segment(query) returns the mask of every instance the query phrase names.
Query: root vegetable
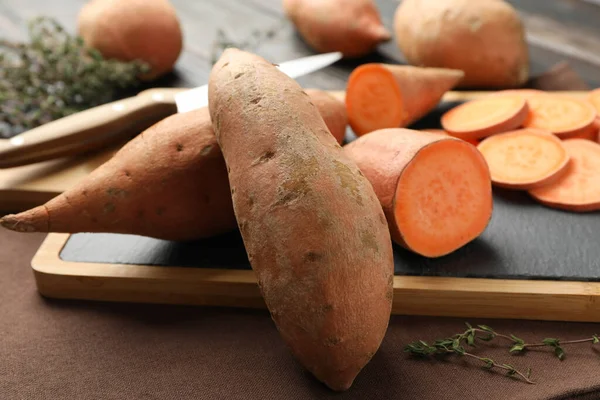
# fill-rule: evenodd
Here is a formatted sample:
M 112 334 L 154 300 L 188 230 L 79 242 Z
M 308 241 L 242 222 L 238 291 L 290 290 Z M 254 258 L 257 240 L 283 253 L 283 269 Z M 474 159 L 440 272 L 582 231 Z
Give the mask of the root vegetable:
M 549 207 L 578 212 L 596 211 L 600 209 L 600 145 L 591 141 L 582 139 L 570 139 L 562 142 L 571 159 L 566 172 L 560 179 L 551 184 L 529 191 L 530 195 L 539 202 Z
M 234 49 L 227 49 L 212 69 L 209 80 L 209 107 L 216 135 L 226 161 L 236 217 L 250 261 L 270 313 L 282 337 L 298 360 L 320 380 L 334 390 L 347 390 L 359 372 L 379 348 L 389 321 L 393 291 L 393 259 L 391 242 L 384 214 L 372 187 L 332 137 L 309 98 L 299 85 L 260 57 Z
M 346 111 L 345 104 L 332 94 L 328 92 L 315 89 L 306 89 L 305 91 L 310 97 L 313 103 L 318 109 L 327 126 L 331 133 L 340 145 L 343 142 L 348 124 L 347 112 Z
M 597 113 L 593 106 L 587 101 L 565 96 L 546 94 L 541 95 L 532 96 L 527 99 L 529 106 L 529 114 L 523 125 L 526 127 L 546 130 L 551 132 L 560 137 L 569 137 L 587 132 L 592 127 L 597 116 Z
M 391 36 L 390 32 L 383 26 L 376 6 L 373 0 L 282 0 L 285 13 L 295 26 L 308 45 L 319 52 L 341 51 L 345 57 L 359 57 L 370 53 L 379 43 L 389 40 Z
M 98 50 L 105 58 L 129 61 L 139 59 L 148 63 L 152 70 L 141 78 L 152 80 L 172 70 L 181 52 L 183 39 L 179 20 L 174 8 L 168 0 L 91 0 L 81 9 L 78 19 L 78 32 L 87 45 Z
M 463 76 L 463 72 L 455 70 L 369 63 L 356 68 L 350 75 L 347 85 L 346 96 L 346 106 L 351 127 L 357 135 L 362 135 L 378 129 L 389 128 L 405 127 L 422 117 L 435 108 L 444 94 L 458 83 Z
M 442 129 L 422 129 L 421 131 L 425 132 L 434 133 L 452 136 L 449 133 Z M 477 140 L 473 139 L 461 139 L 475 146 L 477 146 L 479 142 Z
M 6 228 L 22 232 L 101 232 L 135 234 L 163 239 L 184 241 L 204 238 L 234 230 L 236 225 L 225 164 L 214 133 L 207 108 L 186 113 L 173 115 L 154 125 L 128 143 L 110 160 L 101 166 L 77 185 L 41 206 L 16 215 L 10 215 L 0 219 L 0 224 Z M 331 130 L 336 131 L 340 144 L 342 139 L 340 117 L 343 113 L 344 105 L 335 99 L 330 99 L 324 92 L 312 90 L 311 95 Z
M 462 139 L 480 139 L 495 134 L 510 131 L 521 127 L 528 116 L 529 108 L 527 102 L 522 96 L 505 94 L 501 96 L 499 95 L 487 96 L 483 98 L 467 102 L 456 107 L 446 112 L 442 117 L 441 122 L 444 129 L 450 134 Z
M 503 1 L 437 0 L 404 0 L 398 7 L 394 17 L 394 25 L 395 37 L 402 52 L 411 65 L 457 69 L 464 71 L 465 77 L 458 86 L 462 87 L 492 87 L 501 88 L 518 87 L 527 80 L 529 72 L 528 48 L 525 38 L 525 30 L 517 12 L 511 5 Z
M 384 129 L 362 136 L 344 147 L 346 154 L 355 161 L 373 186 L 386 214 L 392 237 L 395 242 L 414 252 L 429 257 L 439 257 L 450 253 L 470 242 L 484 231 L 492 215 L 492 190 L 489 170 L 484 158 L 474 146 L 461 140 L 444 135 L 401 129 Z
M 500 134 L 485 138 L 478 146 L 490 169 L 492 182 L 497 186 L 506 188 L 527 190 L 546 185 L 558 179 L 566 170 L 569 160 L 569 156 L 561 141 L 555 135 L 528 129 L 524 129 Z

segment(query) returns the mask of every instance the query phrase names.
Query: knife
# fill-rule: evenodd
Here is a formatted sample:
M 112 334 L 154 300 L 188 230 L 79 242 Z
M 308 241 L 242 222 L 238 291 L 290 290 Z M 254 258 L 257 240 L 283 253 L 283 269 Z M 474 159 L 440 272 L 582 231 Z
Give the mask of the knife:
M 132 97 L 105 104 L 55 120 L 20 134 L 8 140 L 0 141 L 0 168 L 9 168 L 77 154 L 102 147 L 140 132 L 157 122 L 172 114 L 191 111 L 208 105 L 208 84 L 192 89 L 170 88 L 157 88 L 145 90 Z M 282 63 L 276 66 L 283 72 L 292 78 L 296 78 L 329 66 L 342 58 L 340 51 L 300 58 Z

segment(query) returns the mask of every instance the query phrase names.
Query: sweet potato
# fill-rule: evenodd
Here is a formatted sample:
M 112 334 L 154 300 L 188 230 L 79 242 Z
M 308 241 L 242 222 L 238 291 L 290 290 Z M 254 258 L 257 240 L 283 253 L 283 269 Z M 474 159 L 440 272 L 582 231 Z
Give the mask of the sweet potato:
M 490 169 L 492 181 L 496 186 L 512 189 L 526 190 L 544 186 L 560 178 L 568 166 L 569 156 L 561 141 L 555 135 L 542 131 L 530 129 L 522 129 L 492 136 L 485 139 L 477 146 L 484 157 Z
M 434 129 L 421 129 L 421 131 L 425 132 L 434 133 L 452 136 L 449 133 L 442 129 L 432 128 Z M 475 139 L 461 139 L 475 146 L 479 145 L 479 141 Z
M 584 139 L 569 139 L 563 141 L 563 145 L 566 149 L 571 159 L 566 172 L 561 178 L 548 185 L 528 191 L 531 195 L 537 201 L 549 207 L 576 212 L 600 211 L 600 144 Z
M 529 107 L 529 114 L 523 125 L 526 127 L 546 130 L 562 138 L 568 138 L 573 136 L 588 133 L 593 127 L 597 114 L 596 110 L 588 101 L 570 97 L 545 93 L 538 95 L 530 96 L 527 100 Z
M 390 32 L 383 26 L 376 6 L 373 0 L 283 0 L 283 7 L 285 12 L 309 46 L 319 52 L 341 51 L 345 57 L 359 57 L 370 53 L 378 44 L 391 38 Z
M 391 241 L 384 214 L 372 187 L 330 134 L 310 99 L 297 83 L 260 57 L 234 49 L 227 49 L 212 69 L 209 80 L 209 107 L 216 135 L 227 165 L 235 213 L 248 255 L 269 311 L 281 335 L 297 359 L 316 377 L 334 390 L 347 390 L 357 375 L 378 349 L 389 322 L 393 292 L 393 258 Z
M 442 116 L 441 123 L 445 131 L 452 135 L 465 140 L 472 139 L 479 139 L 499 133 L 510 131 L 521 127 L 529 115 L 529 107 L 526 99 L 520 95 L 516 94 L 506 94 L 488 96 L 467 102 L 451 109 Z
M 174 8 L 168 0 L 90 0 L 81 10 L 78 17 L 78 33 L 87 45 L 97 50 L 106 58 L 130 61 L 140 59 L 150 64 L 151 70 L 141 78 L 152 80 L 172 70 L 181 52 L 183 44 L 183 38 L 180 23 Z
M 102 232 L 134 234 L 172 240 L 191 240 L 203 238 L 234 230 L 236 226 L 225 164 L 214 134 L 208 110 L 204 109 L 173 115 L 154 125 L 128 143 L 110 160 L 101 166 L 77 185 L 44 205 L 16 215 L 10 215 L 0 219 L 0 224 L 9 229 L 24 232 Z M 341 143 L 345 129 L 339 117 L 344 115 L 344 105 L 324 92 L 312 90 L 311 95 L 326 120 L 327 126 L 336 132 L 337 140 Z
M 344 146 L 345 153 L 354 160 L 373 186 L 384 210 L 393 240 L 407 249 L 427 257 L 440 257 L 460 248 L 480 235 L 487 226 L 492 214 L 492 191 L 490 173 L 484 158 L 474 146 L 462 140 L 441 134 L 401 129 L 379 129 Z
M 312 102 L 318 109 L 327 126 L 331 133 L 340 145 L 343 142 L 348 124 L 348 118 L 344 102 L 335 97 L 332 93 L 316 89 L 306 89 L 305 91 L 310 97 Z
M 518 87 L 527 80 L 529 72 L 528 49 L 523 25 L 515 9 L 509 4 L 503 1 L 435 0 L 404 0 L 398 7 L 394 17 L 394 25 L 395 37 L 401 50 L 410 64 L 429 67 L 438 67 L 463 70 L 466 75 L 460 83 L 458 87 Z
M 359 136 L 379 129 L 405 127 L 419 119 L 435 108 L 444 94 L 458 83 L 463 76 L 462 71 L 436 68 L 423 68 L 407 66 L 371 63 L 361 65 L 352 72 L 348 80 L 345 98 L 349 121 L 354 132 Z

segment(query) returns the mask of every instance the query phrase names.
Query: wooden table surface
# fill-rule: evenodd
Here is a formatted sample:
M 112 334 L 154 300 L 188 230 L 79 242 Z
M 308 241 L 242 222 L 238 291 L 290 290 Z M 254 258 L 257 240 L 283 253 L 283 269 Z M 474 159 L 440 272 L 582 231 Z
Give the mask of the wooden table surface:
M 214 45 L 220 30 L 235 43 L 241 43 L 257 34 L 265 36 L 266 32 L 274 32 L 271 36 L 262 38 L 254 51 L 274 62 L 279 62 L 313 53 L 300 39 L 289 22 L 284 18 L 280 0 L 171 0 L 180 17 L 184 33 L 184 50 L 177 64 L 175 73 L 153 83 L 153 86 L 193 87 L 206 83 L 214 54 Z M 512 4 L 518 9 L 524 20 L 531 51 L 531 71 L 533 75 L 542 73 L 560 61 L 567 61 L 586 81 L 591 87 L 600 87 L 600 28 L 600 0 L 511 0 Z M 70 31 L 75 32 L 77 15 L 85 0 L 0 0 L 0 38 L 20 40 L 26 37 L 26 22 L 32 18 L 42 15 L 54 17 Z M 339 63 L 334 67 L 313 74 L 308 78 L 313 85 L 317 82 L 322 89 L 343 89 L 348 74 L 353 66 L 367 61 L 404 62 L 402 55 L 393 40 L 380 46 L 379 51 L 364 59 Z M 391 30 L 394 12 L 399 2 L 395 0 L 376 0 L 385 25 Z

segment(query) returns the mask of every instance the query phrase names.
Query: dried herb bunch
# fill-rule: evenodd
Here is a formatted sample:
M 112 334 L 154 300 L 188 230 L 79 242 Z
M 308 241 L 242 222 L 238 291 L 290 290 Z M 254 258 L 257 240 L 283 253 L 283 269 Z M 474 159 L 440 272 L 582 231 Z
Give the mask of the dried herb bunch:
M 479 325 L 475 328 L 468 323 L 466 323 L 468 330 L 448 338 L 437 340 L 430 344 L 424 341 L 419 341 L 411 343 L 405 346 L 404 351 L 412 355 L 422 357 L 427 357 L 435 355 L 442 356 L 451 354 L 473 358 L 482 362 L 483 368 L 504 370 L 509 377 L 519 378 L 528 383 L 533 384 L 534 382 L 530 379 L 531 369 L 527 368 L 525 372 L 517 369 L 510 364 L 503 363 L 499 363 L 489 358 L 478 356 L 467 351 L 466 347 L 476 347 L 476 341 L 490 341 L 497 338 L 510 342 L 509 353 L 512 354 L 522 353 L 531 348 L 538 347 L 548 347 L 552 349 L 555 356 L 562 361 L 565 357 L 565 352 L 562 346 L 566 344 L 576 344 L 587 343 L 596 344 L 600 343 L 600 337 L 595 334 L 590 337 L 578 340 L 564 341 L 553 338 L 546 338 L 538 343 L 527 343 L 522 339 L 511 334 L 507 335 L 499 333 L 488 326 L 484 325 Z
M 28 27 L 30 39 L 30 43 L 15 43 L 0 39 L 0 136 L 9 137 L 20 132 L 85 109 L 114 100 L 117 90 L 138 86 L 139 82 L 138 76 L 149 70 L 149 66 L 141 61 L 125 62 L 104 59 L 98 51 L 85 46 L 80 37 L 70 35 L 59 23 L 52 19 L 43 17 L 31 20 Z

